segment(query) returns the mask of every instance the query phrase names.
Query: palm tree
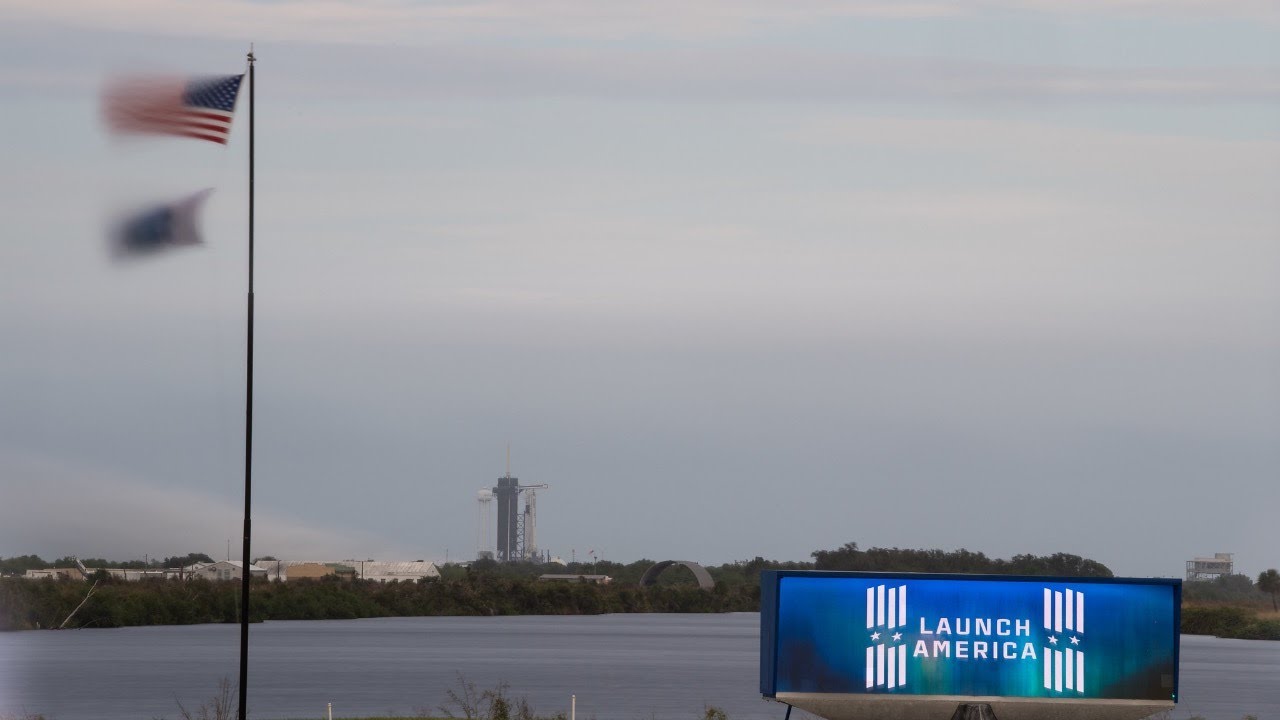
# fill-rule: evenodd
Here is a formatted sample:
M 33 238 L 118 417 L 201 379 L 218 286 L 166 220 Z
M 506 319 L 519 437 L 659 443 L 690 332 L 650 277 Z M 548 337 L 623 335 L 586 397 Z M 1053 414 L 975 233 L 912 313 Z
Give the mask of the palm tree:
M 1280 595 L 1280 573 L 1275 569 L 1269 569 L 1260 573 L 1257 582 L 1257 587 L 1262 591 L 1270 594 L 1273 602 L 1273 610 L 1280 610 L 1277 604 L 1277 595 Z

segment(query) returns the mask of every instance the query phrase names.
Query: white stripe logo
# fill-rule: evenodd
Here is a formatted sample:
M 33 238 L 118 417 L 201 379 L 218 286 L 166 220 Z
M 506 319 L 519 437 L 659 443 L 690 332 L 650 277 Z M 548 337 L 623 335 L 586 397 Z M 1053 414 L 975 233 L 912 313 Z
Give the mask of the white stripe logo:
M 1068 588 L 1064 592 L 1043 588 L 1043 627 L 1049 634 L 1048 644 L 1043 649 L 1043 683 L 1045 688 L 1055 692 L 1072 691 L 1083 693 L 1085 689 L 1084 653 L 1078 649 L 1085 626 L 1085 594 Z M 1064 634 L 1061 643 L 1058 634 Z
M 906 607 L 907 589 L 905 585 L 894 587 L 880 585 L 867 588 L 866 613 L 867 629 L 872 631 L 871 639 L 874 643 L 883 639 L 880 629 L 893 630 L 907 625 L 907 612 Z M 907 646 L 891 644 L 888 637 L 883 637 L 885 641 L 866 647 L 865 679 L 867 688 L 880 687 L 891 689 L 905 686 L 907 678 L 906 668 Z M 901 633 L 895 632 L 892 638 L 894 643 L 901 639 Z

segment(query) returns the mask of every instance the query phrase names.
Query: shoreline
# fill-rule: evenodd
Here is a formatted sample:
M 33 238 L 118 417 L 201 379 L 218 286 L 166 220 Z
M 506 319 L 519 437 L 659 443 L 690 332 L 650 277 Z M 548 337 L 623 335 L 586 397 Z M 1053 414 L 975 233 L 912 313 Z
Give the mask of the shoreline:
M 1272 642 L 1280 641 L 1280 618 L 1275 617 L 1277 613 L 1260 611 L 1247 607 L 1224 605 L 1183 605 L 1179 634 L 1224 639 Z M 741 610 L 697 611 L 663 610 L 636 611 L 509 613 L 494 615 L 469 613 L 451 614 L 430 613 L 426 614 L 385 614 L 348 617 L 301 618 L 295 617 L 255 618 L 251 623 L 256 625 L 268 622 L 324 622 L 338 620 L 370 620 L 396 618 L 447 617 L 548 617 L 673 614 L 680 615 L 710 615 L 740 613 L 758 613 L 758 610 Z M 165 623 L 155 622 L 126 625 L 103 626 L 0 628 L 0 632 L 9 633 L 68 630 L 113 630 L 131 627 L 171 627 L 201 625 L 237 625 L 237 620 L 211 620 L 210 621 Z M 371 718 L 335 718 L 335 720 L 375 720 Z

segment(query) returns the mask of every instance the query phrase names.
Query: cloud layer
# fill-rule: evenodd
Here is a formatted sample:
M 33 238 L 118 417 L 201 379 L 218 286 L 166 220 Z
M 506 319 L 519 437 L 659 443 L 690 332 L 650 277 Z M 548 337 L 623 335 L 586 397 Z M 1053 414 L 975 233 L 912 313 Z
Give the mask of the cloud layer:
M 476 545 L 475 491 L 500 475 L 507 441 L 521 479 L 553 485 L 541 499 L 539 539 L 557 555 L 592 548 L 610 558 L 691 557 L 713 563 L 759 555 L 793 559 L 845 543 L 1087 554 L 1126 574 L 1176 574 L 1191 555 L 1234 550 L 1246 570 L 1265 562 L 1280 399 L 1275 188 L 1280 186 L 1275 37 L 1268 4 L 1041 3 L 700 3 L 696 7 L 597 3 L 74 3 L 15 3 L 0 36 L 0 94 L 9 124 L 0 196 L 8 237 L 0 246 L 0 438 L 0 553 L 122 555 L 220 551 L 239 534 L 244 346 L 245 119 L 242 107 L 229 148 L 110 143 L 96 123 L 100 79 L 118 69 L 235 72 L 250 39 L 259 47 L 255 467 L 256 548 L 281 556 L 465 557 Z M 111 208 L 213 186 L 200 250 L 121 270 L 102 261 L 101 224 Z M 1197 498 L 1207 487 L 1241 501 L 1232 522 L 1206 522 Z

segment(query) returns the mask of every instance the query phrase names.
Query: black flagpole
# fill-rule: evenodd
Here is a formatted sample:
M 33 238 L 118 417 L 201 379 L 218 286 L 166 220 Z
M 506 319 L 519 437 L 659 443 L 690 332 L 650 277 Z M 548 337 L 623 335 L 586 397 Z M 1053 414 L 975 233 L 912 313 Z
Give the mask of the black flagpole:
M 238 720 L 246 720 L 246 704 L 249 616 L 250 570 L 252 434 L 253 381 L 254 269 L 254 94 L 256 87 L 254 76 L 255 58 L 252 47 L 247 55 L 249 82 L 249 159 L 248 252 L 247 341 L 246 423 L 245 428 L 245 483 L 240 624 L 240 643 L 238 697 Z

